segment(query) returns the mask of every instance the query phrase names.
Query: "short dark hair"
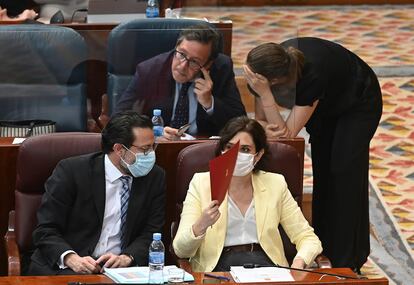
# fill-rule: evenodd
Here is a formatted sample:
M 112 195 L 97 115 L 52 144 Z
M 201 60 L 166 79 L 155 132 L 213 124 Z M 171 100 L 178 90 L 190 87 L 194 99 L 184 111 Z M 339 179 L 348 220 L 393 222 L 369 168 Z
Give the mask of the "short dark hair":
M 207 44 L 211 43 L 211 51 L 210 55 L 209 60 L 213 60 L 217 57 L 220 52 L 220 35 L 215 28 L 207 24 L 196 24 L 198 25 L 193 25 L 186 28 L 182 30 L 177 40 L 176 46 L 180 45 L 183 40 L 192 41 L 196 41 L 203 44 Z
M 124 145 L 128 148 L 131 146 L 135 139 L 133 132 L 133 128 L 147 128 L 152 129 L 153 125 L 151 120 L 145 115 L 141 115 L 134 111 L 123 111 L 125 112 L 115 113 L 102 131 L 101 136 L 101 143 L 102 151 L 107 154 L 113 151 L 113 146 L 116 142 Z
M 245 132 L 251 135 L 257 152 L 264 150 L 264 154 L 261 160 L 256 164 L 255 169 L 256 170 L 261 168 L 261 162 L 267 153 L 269 148 L 265 131 L 258 121 L 251 119 L 246 116 L 242 116 L 231 119 L 227 123 L 220 132 L 220 139 L 217 147 L 215 152 L 216 156 L 220 155 L 229 141 L 239 132 Z

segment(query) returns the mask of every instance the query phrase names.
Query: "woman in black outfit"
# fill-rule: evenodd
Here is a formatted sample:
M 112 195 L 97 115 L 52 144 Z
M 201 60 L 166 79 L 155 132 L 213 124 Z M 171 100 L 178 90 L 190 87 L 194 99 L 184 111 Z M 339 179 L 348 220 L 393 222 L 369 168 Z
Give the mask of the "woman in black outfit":
M 370 67 L 356 55 L 338 44 L 322 39 L 309 37 L 291 39 L 280 44 L 268 43 L 260 45 L 249 52 L 244 69 L 249 88 L 256 97 L 256 118 L 265 126 L 268 137 L 295 137 L 305 125 L 310 136 L 313 172 L 313 195 L 312 216 L 313 226 L 322 243 L 325 255 L 329 257 L 334 267 L 349 267 L 358 271 L 366 261 L 370 250 L 369 229 L 368 191 L 369 145 L 377 127 L 382 113 L 382 99 L 381 90 L 376 76 Z M 279 111 L 280 106 L 292 109 L 285 121 Z

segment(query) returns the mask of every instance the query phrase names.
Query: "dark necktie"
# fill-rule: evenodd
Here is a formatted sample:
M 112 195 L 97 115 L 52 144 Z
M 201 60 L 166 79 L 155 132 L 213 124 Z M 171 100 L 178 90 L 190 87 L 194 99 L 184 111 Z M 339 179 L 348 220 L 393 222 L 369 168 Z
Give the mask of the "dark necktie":
M 193 82 L 188 82 L 182 84 L 177 102 L 175 109 L 173 122 L 172 120 L 171 125 L 171 127 L 178 129 L 180 127 L 188 123 L 189 121 L 189 102 L 188 91 L 189 87 L 192 83 Z
M 121 197 L 121 225 L 120 229 L 121 239 L 120 237 L 121 243 L 121 249 L 124 249 L 126 246 L 126 224 L 128 205 L 130 193 L 129 188 L 129 182 L 131 178 L 132 177 L 126 176 L 121 176 L 120 179 L 122 183 L 122 188 L 120 193 Z

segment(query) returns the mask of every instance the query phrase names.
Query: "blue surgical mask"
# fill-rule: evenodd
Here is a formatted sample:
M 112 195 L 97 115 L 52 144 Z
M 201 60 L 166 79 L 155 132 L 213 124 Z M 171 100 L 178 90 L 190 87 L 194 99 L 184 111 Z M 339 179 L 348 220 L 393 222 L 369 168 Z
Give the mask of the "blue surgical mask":
M 156 160 L 155 151 L 151 151 L 146 154 L 146 155 L 142 153 L 134 153 L 135 157 L 135 162 L 131 164 L 128 164 L 121 156 L 121 160 L 130 172 L 134 177 L 141 177 L 146 175 L 150 172 L 154 165 Z M 133 153 L 133 152 L 125 147 L 129 152 Z

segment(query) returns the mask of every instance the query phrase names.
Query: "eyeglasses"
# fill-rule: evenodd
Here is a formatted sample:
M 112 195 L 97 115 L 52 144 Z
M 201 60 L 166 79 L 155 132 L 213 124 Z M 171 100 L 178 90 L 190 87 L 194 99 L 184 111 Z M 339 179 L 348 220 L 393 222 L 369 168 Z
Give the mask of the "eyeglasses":
M 176 50 L 175 51 L 175 58 L 179 60 L 181 62 L 187 61 L 189 65 L 190 68 L 194 70 L 200 70 L 203 66 L 193 59 L 189 59 L 187 56 L 187 55 L 180 51 Z
M 145 156 L 147 156 L 150 152 L 155 151 L 158 145 L 159 144 L 153 144 L 152 146 L 146 147 L 147 148 L 137 146 L 132 144 L 131 146 L 133 146 L 137 148 L 139 150 L 135 153 L 142 154 Z M 126 149 L 132 152 L 133 151 L 129 150 L 126 146 L 124 146 Z

